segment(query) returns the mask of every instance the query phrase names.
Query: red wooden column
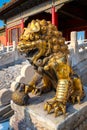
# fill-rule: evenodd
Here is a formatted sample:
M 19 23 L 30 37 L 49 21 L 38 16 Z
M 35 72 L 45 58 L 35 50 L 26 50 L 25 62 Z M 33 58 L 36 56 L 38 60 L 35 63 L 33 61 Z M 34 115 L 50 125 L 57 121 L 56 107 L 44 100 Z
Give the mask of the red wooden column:
M 8 37 L 8 31 L 7 26 L 5 30 L 6 34 L 6 45 L 7 47 Z
M 21 22 L 21 27 L 23 33 L 24 25 L 24 19 L 22 17 Z
M 52 24 L 58 27 L 58 16 L 56 11 L 55 13 L 55 6 L 52 6 Z

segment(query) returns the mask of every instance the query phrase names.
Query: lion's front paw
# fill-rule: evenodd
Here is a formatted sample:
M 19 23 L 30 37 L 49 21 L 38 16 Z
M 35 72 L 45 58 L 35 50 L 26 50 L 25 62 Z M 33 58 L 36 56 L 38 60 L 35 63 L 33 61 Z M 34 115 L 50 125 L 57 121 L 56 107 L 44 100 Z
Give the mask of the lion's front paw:
M 44 105 L 44 110 L 48 112 L 49 113 L 51 113 L 53 111 L 55 115 L 55 117 L 61 114 L 65 114 L 66 112 L 66 104 L 61 103 L 63 102 L 56 101 L 58 100 L 54 97 L 53 99 L 47 101 Z
M 46 93 L 52 90 L 52 87 L 50 86 L 42 86 L 41 84 L 41 87 L 37 86 L 33 88 L 32 93 L 35 95 L 40 95 L 44 93 Z

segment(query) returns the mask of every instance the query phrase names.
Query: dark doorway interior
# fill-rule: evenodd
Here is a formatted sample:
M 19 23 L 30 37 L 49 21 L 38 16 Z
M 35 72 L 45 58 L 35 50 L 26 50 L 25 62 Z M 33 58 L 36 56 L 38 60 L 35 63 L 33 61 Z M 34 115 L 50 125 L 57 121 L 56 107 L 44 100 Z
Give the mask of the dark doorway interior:
M 48 21 L 51 21 L 51 14 L 50 13 L 42 12 L 37 14 L 32 16 L 31 16 L 25 21 L 24 26 L 27 27 L 28 23 L 32 21 L 33 20 L 37 19 L 41 20 L 44 19 Z

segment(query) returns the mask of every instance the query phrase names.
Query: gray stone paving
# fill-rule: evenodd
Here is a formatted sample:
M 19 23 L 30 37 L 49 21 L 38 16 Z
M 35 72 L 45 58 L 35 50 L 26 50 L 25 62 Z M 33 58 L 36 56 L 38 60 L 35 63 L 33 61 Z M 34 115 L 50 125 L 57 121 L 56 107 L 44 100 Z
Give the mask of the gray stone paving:
M 2 68 L 0 71 L 0 89 L 5 88 L 10 88 L 10 86 L 12 82 L 13 81 L 14 81 L 17 76 L 19 76 L 21 69 L 25 64 L 28 64 L 28 61 L 27 60 L 23 61 L 23 62 L 19 64 L 15 64 L 6 68 Z

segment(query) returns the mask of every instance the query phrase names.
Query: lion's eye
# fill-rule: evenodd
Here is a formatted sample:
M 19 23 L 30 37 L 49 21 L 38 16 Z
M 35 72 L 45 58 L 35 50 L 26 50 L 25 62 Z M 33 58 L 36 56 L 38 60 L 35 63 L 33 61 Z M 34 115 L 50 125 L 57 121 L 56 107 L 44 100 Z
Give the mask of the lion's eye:
M 39 64 L 41 61 L 42 60 L 39 60 Z
M 42 63 L 42 60 L 40 59 L 39 58 L 38 63 Z
M 37 65 L 42 65 L 42 60 L 40 58 L 37 62 Z

